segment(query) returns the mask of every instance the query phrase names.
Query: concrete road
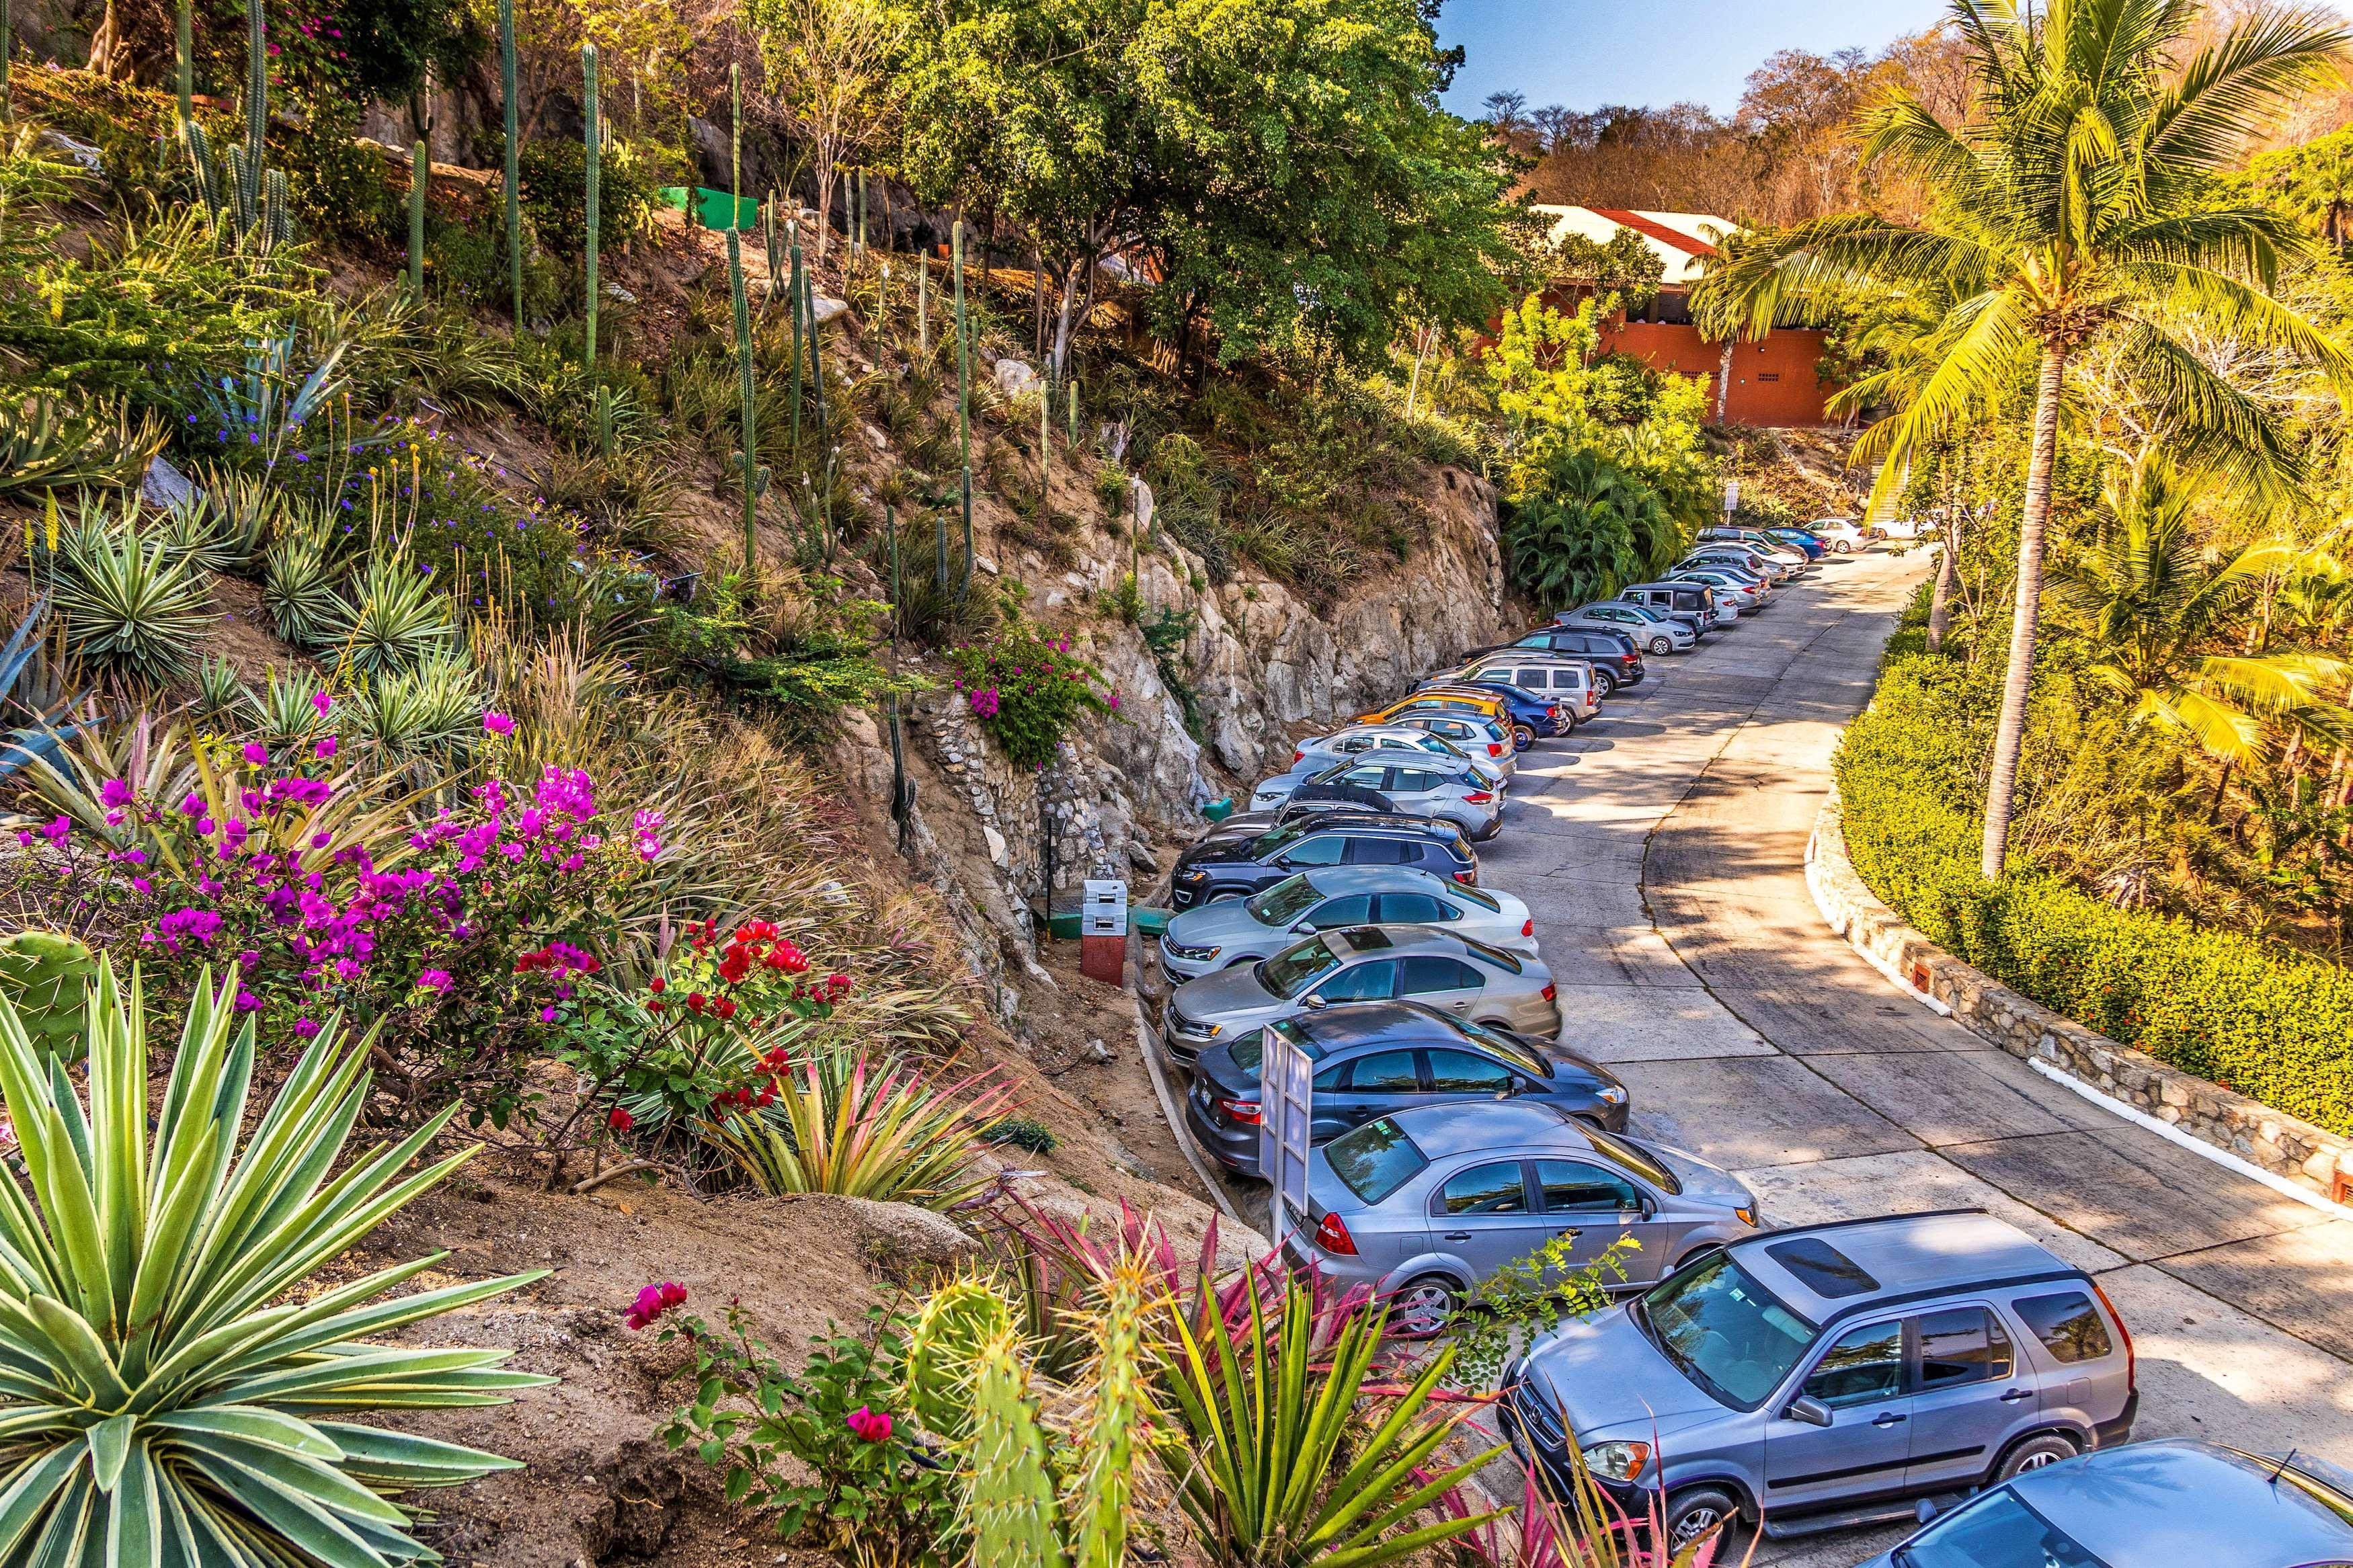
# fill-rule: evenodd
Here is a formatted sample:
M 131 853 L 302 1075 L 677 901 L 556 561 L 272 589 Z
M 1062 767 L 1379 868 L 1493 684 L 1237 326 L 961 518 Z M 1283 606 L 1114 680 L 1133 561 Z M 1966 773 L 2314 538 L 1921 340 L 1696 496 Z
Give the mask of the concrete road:
M 1900 994 L 1827 928 L 1805 889 L 1801 859 L 1840 730 L 1868 700 L 1878 655 L 1898 607 L 1928 568 L 1924 555 L 1839 558 L 1695 654 L 1647 660 L 1651 679 L 1609 701 L 1600 720 L 1523 758 L 1503 837 L 1482 853 L 1482 880 L 1526 899 L 1561 991 L 1567 1042 L 1620 1071 L 1634 1093 L 1635 1129 L 1738 1170 L 1779 1223 L 1967 1205 L 2000 1214 L 2097 1276 L 2135 1334 L 2143 1401 L 2137 1436 L 2199 1435 L 2257 1449 L 2302 1448 L 2353 1465 L 2353 1225 L 2296 1203 L 2105 1112 Z M 1757 1561 L 1801 1568 L 1846 1568 L 1904 1533 L 1882 1529 L 1764 1546 Z

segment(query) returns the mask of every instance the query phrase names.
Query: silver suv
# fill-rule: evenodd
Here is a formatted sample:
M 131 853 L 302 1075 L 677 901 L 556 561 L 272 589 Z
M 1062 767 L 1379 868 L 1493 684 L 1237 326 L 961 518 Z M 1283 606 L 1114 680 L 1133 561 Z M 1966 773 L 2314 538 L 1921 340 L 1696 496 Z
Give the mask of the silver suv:
M 1634 1518 L 1663 1495 L 1661 1521 L 1674 1547 L 1721 1526 L 1735 1539 L 1759 1522 L 1774 1537 L 1912 1516 L 1906 1498 L 1957 1493 L 2127 1438 L 2137 1410 L 2133 1345 L 2122 1321 L 2094 1282 L 2010 1225 L 1972 1209 L 1769 1231 L 1690 1263 L 1630 1303 L 1543 1336 L 1506 1375 L 1505 1425 L 1516 1447 L 1565 1483 L 1574 1441 L 1594 1478 Z

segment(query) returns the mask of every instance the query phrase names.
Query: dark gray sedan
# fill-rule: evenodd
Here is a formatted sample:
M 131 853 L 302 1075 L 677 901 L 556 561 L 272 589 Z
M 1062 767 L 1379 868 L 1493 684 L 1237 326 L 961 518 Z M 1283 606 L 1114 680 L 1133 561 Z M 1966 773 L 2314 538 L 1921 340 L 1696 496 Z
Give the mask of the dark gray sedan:
M 1419 1105 L 1522 1099 L 1548 1103 L 1597 1127 L 1624 1131 L 1630 1097 L 1624 1085 L 1602 1068 L 1559 1047 L 1461 1019 L 1419 1004 L 1393 1001 L 1337 1005 L 1273 1025 L 1314 1064 L 1311 1142 L 1319 1144 L 1384 1114 Z M 1187 1125 L 1197 1143 L 1229 1172 L 1258 1178 L 1261 1124 L 1260 1095 L 1262 1037 L 1255 1033 L 1202 1052 L 1187 1107 Z

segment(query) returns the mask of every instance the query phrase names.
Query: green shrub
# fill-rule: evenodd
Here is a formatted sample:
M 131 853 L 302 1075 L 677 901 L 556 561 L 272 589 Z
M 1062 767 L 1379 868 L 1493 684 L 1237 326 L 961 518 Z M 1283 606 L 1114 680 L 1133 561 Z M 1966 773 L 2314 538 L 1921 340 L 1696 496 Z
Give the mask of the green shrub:
M 955 683 L 981 724 L 1016 764 L 1040 768 L 1052 760 L 1059 743 L 1084 712 L 1115 712 L 1119 698 L 1096 695 L 1092 683 L 1101 678 L 1094 667 L 1071 652 L 1067 638 L 1049 639 L 1039 630 L 1025 625 L 983 643 L 959 647 L 952 656 L 961 674 Z
M 306 237 L 382 251 L 390 246 L 401 206 L 387 178 L 384 156 L 374 144 L 356 140 L 352 117 L 315 111 L 306 127 L 291 134 L 285 148 L 275 152 L 273 164 L 286 169 L 290 203 L 299 232 Z
M 577 136 L 525 142 L 520 155 L 522 205 L 530 231 L 542 247 L 570 261 L 584 257 L 586 246 L 586 149 Z M 656 198 L 654 183 L 647 178 L 648 161 L 625 153 L 600 158 L 599 181 L 601 245 L 610 247 L 647 227 Z
M 2272 943 L 2161 914 L 2116 908 L 2051 874 L 2023 869 L 1990 884 L 1978 876 L 1982 786 L 1975 773 L 1990 721 L 1992 672 L 1978 674 L 1949 659 L 1921 654 L 1891 658 L 1873 708 L 1851 727 L 1835 759 L 1849 854 L 1863 881 L 1934 942 L 2044 1005 L 2167 1063 L 2339 1133 L 2353 1134 L 2353 972 Z

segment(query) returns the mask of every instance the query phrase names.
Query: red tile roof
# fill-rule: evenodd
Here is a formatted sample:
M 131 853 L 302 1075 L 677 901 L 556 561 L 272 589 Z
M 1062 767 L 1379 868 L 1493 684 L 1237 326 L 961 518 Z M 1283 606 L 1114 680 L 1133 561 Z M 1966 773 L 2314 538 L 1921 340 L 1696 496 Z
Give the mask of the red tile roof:
M 1594 207 L 1589 210 L 1609 220 L 1689 255 L 1712 257 L 1716 254 L 1715 247 L 1698 238 L 1670 228 L 1630 210 Z

